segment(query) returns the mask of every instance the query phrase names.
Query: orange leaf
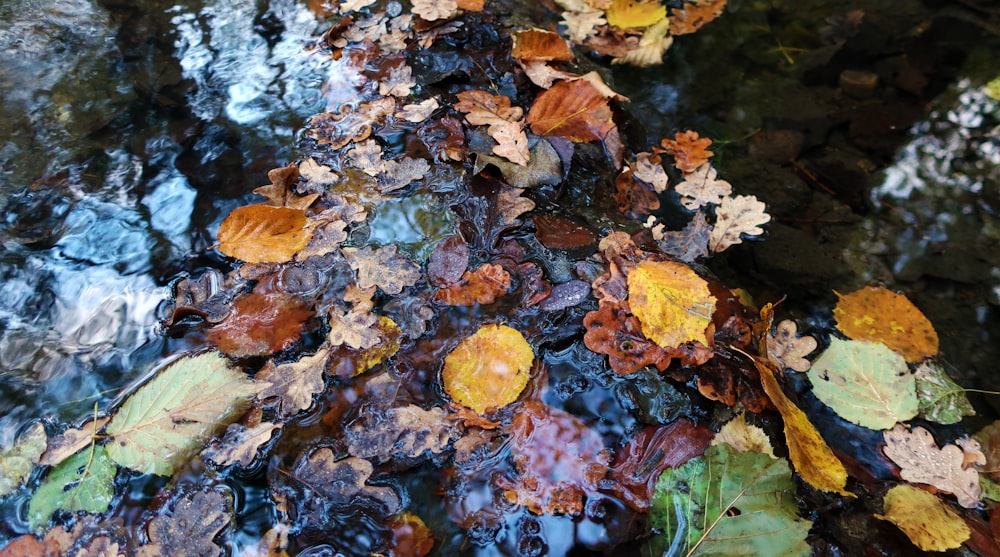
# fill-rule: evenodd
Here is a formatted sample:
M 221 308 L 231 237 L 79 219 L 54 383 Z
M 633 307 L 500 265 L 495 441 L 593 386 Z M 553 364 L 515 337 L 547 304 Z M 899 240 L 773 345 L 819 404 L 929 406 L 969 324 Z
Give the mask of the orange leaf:
M 439 290 L 434 298 L 452 306 L 470 306 L 475 303 L 484 304 L 492 304 L 498 296 L 505 294 L 511 285 L 511 275 L 499 265 L 487 263 L 482 265 L 473 272 L 464 272 L 460 283 Z
M 445 392 L 454 400 L 481 414 L 491 408 L 500 408 L 516 400 L 526 385 L 534 358 L 534 352 L 519 331 L 505 325 L 488 324 L 481 327 L 476 333 L 462 341 L 445 359 L 442 377 Z
M 233 357 L 259 356 L 275 353 L 291 346 L 301 335 L 305 323 L 314 313 L 297 298 L 282 292 L 260 292 L 256 290 L 234 299 L 229 315 L 222 321 L 207 331 L 207 340 L 216 344 L 221 351 Z
M 707 149 L 713 142 L 708 138 L 701 138 L 696 131 L 687 130 L 682 132 L 677 132 L 674 139 L 665 138 L 661 141 L 662 151 L 674 157 L 676 168 L 687 174 L 695 171 L 698 167 L 707 162 L 713 153 Z
M 585 78 L 571 81 L 560 81 L 539 95 L 532 106 L 526 120 L 534 133 L 545 136 L 552 135 L 561 136 L 576 142 L 586 142 L 604 139 L 616 126 L 612 119 L 612 112 L 606 96 Z
M 707 343 L 706 331 L 715 309 L 715 299 L 710 293 L 707 282 L 685 265 L 668 261 L 659 262 L 642 261 L 627 276 L 630 309 L 641 323 L 644 335 L 663 348 L 675 347 L 689 341 Z
M 670 34 L 679 35 L 693 33 L 722 14 L 728 0 L 709 0 L 704 2 L 686 3 L 684 8 L 679 10 L 673 10 L 670 17 Z
M 789 451 L 789 457 L 795 469 L 807 483 L 818 489 L 853 497 L 854 495 L 844 489 L 847 478 L 846 470 L 805 414 L 785 395 L 776 379 L 772 364 L 766 360 L 758 358 L 752 358 L 759 373 L 765 391 L 783 418 L 786 441 Z
M 289 261 L 298 252 L 305 248 L 312 236 L 312 230 L 303 210 L 284 207 L 275 207 L 263 204 L 256 204 L 237 208 L 224 219 L 219 228 L 218 235 L 218 248 L 223 254 L 252 263 L 277 263 Z
M 519 60 L 566 61 L 572 60 L 574 56 L 566 40 L 556 33 L 539 29 L 516 30 L 512 33 L 513 39 L 512 56 Z
M 419 516 L 409 511 L 404 511 L 391 517 L 386 521 L 387 525 L 391 530 L 392 538 L 390 542 L 391 550 L 389 554 L 393 557 L 423 557 L 431 551 L 434 545 L 434 537 L 433 533 Z
M 838 328 L 851 339 L 882 343 L 892 350 L 900 354 L 910 363 L 916 363 L 936 354 L 939 348 L 938 336 L 929 320 L 905 296 L 890 291 L 882 287 L 874 287 L 870 286 L 847 295 L 837 294 L 840 298 L 834 312 Z
M 596 235 L 588 229 L 570 219 L 554 215 L 537 215 L 532 219 L 536 230 L 535 234 L 539 241 L 547 247 L 557 249 L 571 249 L 584 247 L 596 243 Z

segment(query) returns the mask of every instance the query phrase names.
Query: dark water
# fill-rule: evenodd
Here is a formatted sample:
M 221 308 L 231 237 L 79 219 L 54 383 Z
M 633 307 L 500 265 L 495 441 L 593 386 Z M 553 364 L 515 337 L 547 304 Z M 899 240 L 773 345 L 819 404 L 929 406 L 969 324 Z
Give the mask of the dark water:
M 157 329 L 157 312 L 176 277 L 226 265 L 210 248 L 219 222 L 232 208 L 246 203 L 253 188 L 266 183 L 266 171 L 300 157 L 299 134 L 307 116 L 351 99 L 351 80 L 305 50 L 325 24 L 304 3 L 291 0 L 158 2 L 5 0 L 0 7 L 0 206 L 4 215 L 0 230 L 0 442 L 7 444 L 22 425 L 40 417 L 58 424 L 77 421 L 166 356 L 190 348 L 183 340 L 165 340 Z M 756 194 L 774 216 L 767 241 L 739 245 L 708 265 L 731 287 L 743 287 L 765 302 L 788 295 L 784 310 L 819 327 L 828 327 L 835 295 L 876 281 L 904 291 L 935 323 L 951 373 L 963 386 L 1000 390 L 1000 225 L 1000 102 L 985 96 L 981 85 L 1000 74 L 993 60 L 1000 17 L 987 3 L 879 2 L 849 3 L 814 0 L 808 4 L 733 2 L 726 16 L 695 35 L 678 39 L 663 66 L 647 69 L 614 68 L 613 86 L 632 99 L 634 141 L 647 145 L 688 127 L 718 139 L 718 170 L 741 194 Z M 433 196 L 417 196 L 384 209 L 372 223 L 372 240 L 405 242 L 418 254 L 437 239 L 430 234 L 452 226 L 447 211 L 426 209 Z M 550 554 L 565 554 L 574 538 L 586 543 L 603 536 L 588 523 L 543 519 Z M 851 96 L 842 91 L 845 70 L 878 76 L 876 87 Z M 853 35 L 834 19 L 860 6 L 866 10 L 864 23 Z M 243 535 L 252 538 L 267 514 L 249 503 Z M 554 373 L 575 371 L 571 356 L 552 355 Z M 578 413 L 593 413 L 609 401 L 584 398 Z M 977 397 L 976 408 L 1000 407 L 995 396 Z

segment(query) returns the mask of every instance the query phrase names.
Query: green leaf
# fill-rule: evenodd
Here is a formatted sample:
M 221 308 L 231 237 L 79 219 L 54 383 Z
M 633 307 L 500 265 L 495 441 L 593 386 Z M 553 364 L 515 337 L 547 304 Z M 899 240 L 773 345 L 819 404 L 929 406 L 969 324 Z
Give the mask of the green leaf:
M 916 388 L 918 399 L 919 416 L 927 420 L 943 424 L 954 424 L 962 420 L 964 416 L 975 415 L 975 411 L 967 398 L 965 389 L 952 380 L 941 366 L 928 360 L 921 364 L 915 372 Z
M 118 468 L 110 460 L 104 447 L 94 446 L 75 454 L 52 469 L 30 500 L 28 510 L 28 519 L 30 527 L 34 530 L 38 530 L 45 526 L 52 514 L 59 510 L 71 512 L 82 511 L 101 514 L 107 510 L 114 495 L 113 482 Z
M 41 455 L 45 450 L 47 440 L 44 428 L 41 422 L 36 422 L 31 428 L 20 436 L 12 446 L 0 452 L 0 497 L 7 495 L 19 487 L 31 472 L 35 464 L 39 462 Z
M 814 362 L 808 374 L 816 397 L 830 407 L 839 415 L 850 422 L 875 430 L 890 429 L 894 424 L 915 417 L 918 411 L 918 404 L 914 376 L 909 372 L 904 358 L 882 344 L 859 341 L 846 341 L 834 338 L 829 347 Z
M 740 452 L 725 444 L 708 447 L 703 456 L 691 460 L 675 470 L 667 469 L 660 476 L 656 484 L 649 519 L 650 526 L 664 531 L 650 540 L 653 555 L 734 555 L 804 556 L 811 554 L 810 546 L 804 541 L 812 523 L 798 516 L 791 473 L 787 461 L 756 452 Z
M 202 447 L 206 439 L 235 419 L 245 408 L 260 386 L 248 380 L 240 370 L 229 368 L 226 359 L 216 352 L 206 352 L 199 355 L 183 357 L 170 363 L 124 402 L 106 427 L 106 433 L 112 440 L 107 446 L 108 455 L 119 464 L 142 473 L 172 475 L 174 465 Z

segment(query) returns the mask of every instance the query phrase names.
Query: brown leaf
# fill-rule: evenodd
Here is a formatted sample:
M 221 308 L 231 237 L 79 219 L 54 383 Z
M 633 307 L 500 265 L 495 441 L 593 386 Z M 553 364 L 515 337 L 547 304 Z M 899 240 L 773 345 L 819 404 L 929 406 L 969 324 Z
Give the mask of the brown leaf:
M 630 374 L 649 365 L 654 365 L 662 371 L 666 369 L 671 359 L 670 353 L 649 340 L 642 334 L 639 320 L 626 312 L 620 304 L 601 302 L 598 310 L 587 313 L 583 322 L 585 329 L 584 342 L 587 348 L 594 352 L 608 355 L 610 368 L 618 374 Z
M 663 193 L 667 188 L 669 179 L 662 165 L 661 155 L 642 152 L 637 154 L 637 158 L 633 172 L 633 177 L 642 181 L 651 186 L 655 193 Z
M 287 418 L 312 406 L 314 396 L 324 391 L 325 387 L 324 374 L 330 354 L 329 348 L 322 348 L 313 355 L 301 357 L 298 361 L 277 365 L 270 359 L 254 377 L 255 381 L 267 384 L 257 397 L 262 401 L 277 397 L 277 409 L 280 416 Z
M 312 229 L 303 210 L 284 207 L 274 207 L 263 204 L 257 204 L 236 208 L 221 223 L 218 232 L 218 248 L 223 254 L 252 263 L 261 263 L 270 262 L 277 263 L 289 261 L 295 254 L 305 248 L 312 236 Z
M 524 190 L 520 188 L 511 188 L 503 187 L 497 194 L 494 199 L 494 209 L 499 217 L 499 222 L 498 224 L 501 228 L 515 225 L 519 223 L 518 218 L 522 214 L 535 208 L 535 203 L 531 199 L 520 197 Z
M 419 516 L 409 511 L 404 511 L 387 519 L 386 525 L 391 529 L 392 535 L 389 552 L 386 557 L 423 557 L 430 553 L 435 543 L 434 535 Z
M 434 158 L 440 161 L 462 161 L 466 159 L 465 134 L 460 120 L 449 115 L 429 120 L 417 129 L 417 136 Z
M 670 21 L 670 32 L 674 35 L 679 35 L 693 33 L 706 24 L 721 16 L 728 0 L 707 0 L 700 2 L 685 2 L 682 9 L 673 9 L 669 17 Z
M 310 119 L 310 128 L 306 133 L 320 144 L 328 144 L 331 150 L 338 150 L 352 142 L 362 141 L 370 137 L 374 125 L 382 123 L 386 117 L 394 112 L 396 102 L 391 96 L 362 103 L 356 107 L 348 104 L 341 105 L 338 112 L 328 112 L 317 114 Z
M 307 307 L 300 298 L 280 292 L 270 292 L 261 287 L 262 282 L 253 292 L 240 296 L 233 301 L 231 311 L 225 319 L 207 330 L 206 340 L 217 345 L 219 350 L 233 357 L 263 356 L 284 350 L 300 339 L 305 324 L 314 314 L 313 310 Z
M 986 465 L 986 458 L 976 440 L 966 439 L 960 445 L 949 445 L 939 448 L 930 432 L 919 426 L 914 427 L 912 431 L 902 424 L 896 424 L 892 430 L 888 430 L 883 433 L 886 444 L 883 450 L 887 457 L 900 467 L 900 477 L 906 481 L 931 485 L 942 491 L 954 494 L 961 506 L 968 508 L 975 508 L 979 506 L 982 491 L 977 467 Z
M 470 252 L 468 245 L 460 235 L 453 235 L 445 238 L 436 245 L 429 258 L 427 269 L 428 278 L 433 285 L 440 287 L 446 286 L 456 283 L 461 279 L 469 264 Z
M 380 510 L 386 514 L 393 514 L 401 510 L 402 501 L 394 488 L 386 486 L 372 486 L 367 483 L 374 469 L 370 461 L 360 458 L 352 457 L 336 460 L 333 451 L 325 446 L 308 453 L 301 455 L 294 467 L 292 477 L 298 480 L 317 496 L 322 497 L 334 508 L 347 508 L 361 498 L 377 504 Z
M 456 424 L 448 418 L 448 414 L 443 408 L 435 407 L 426 410 L 413 404 L 385 410 L 376 410 L 362 414 L 360 418 L 345 429 L 345 434 L 348 452 L 353 456 L 368 459 L 380 464 L 395 459 L 417 459 L 426 454 L 430 456 L 442 453 L 460 434 Z
M 796 322 L 789 320 L 783 320 L 777 326 L 773 335 L 769 330 L 766 338 L 767 350 L 767 356 L 770 361 L 780 368 L 787 368 L 802 372 L 808 371 L 812 363 L 804 358 L 818 347 L 816 339 L 810 336 L 798 336 Z
M 603 141 L 616 128 L 611 108 L 606 97 L 588 80 L 580 79 L 572 81 L 560 81 L 539 95 L 532 106 L 526 120 L 535 134 L 544 136 L 553 135 L 561 136 L 576 142 Z
M 660 238 L 656 239 L 658 247 L 666 254 L 673 256 L 687 263 L 691 263 L 700 258 L 708 256 L 708 245 L 712 227 L 708 223 L 704 213 L 700 211 L 694 214 L 694 218 L 680 231 L 667 231 L 662 233 Z
M 110 419 L 110 417 L 103 417 L 96 420 L 90 420 L 78 429 L 74 428 L 67 429 L 60 435 L 48 439 L 46 449 L 39 461 L 39 465 L 54 466 L 65 460 L 94 441 L 97 435 Z
M 204 449 L 201 454 L 202 458 L 211 462 L 218 466 L 226 466 L 237 463 L 244 468 L 249 467 L 255 460 L 260 447 L 270 441 L 275 430 L 279 430 L 283 424 L 277 423 L 263 422 L 252 427 L 237 423 L 230 424 L 221 438 L 215 440 Z
M 473 172 L 478 175 L 489 165 L 495 166 L 499 169 L 508 185 L 517 188 L 532 188 L 544 185 L 556 185 L 562 181 L 563 175 L 563 159 L 549 140 L 540 137 L 528 153 L 528 161 L 526 165 L 513 163 L 509 160 L 494 156 L 485 151 L 485 147 L 470 143 L 469 150 L 476 155 Z M 494 147 L 490 146 L 491 154 Z
M 227 554 L 214 540 L 232 520 L 232 498 L 217 490 L 206 490 L 176 494 L 167 504 L 167 508 L 155 514 L 145 525 L 148 543 L 138 548 L 135 557 L 166 557 L 182 555 L 221 556 Z
M 288 207 L 294 209 L 307 210 L 320 195 L 318 193 L 305 196 L 299 196 L 293 191 L 293 187 L 299 176 L 299 167 L 294 164 L 290 164 L 286 167 L 269 170 L 268 176 L 272 184 L 255 188 L 253 192 L 266 198 L 266 204 L 277 207 Z
M 362 289 L 377 286 L 388 294 L 400 294 L 403 288 L 414 284 L 420 277 L 420 267 L 404 255 L 397 253 L 396 245 L 390 245 L 375 249 L 367 245 L 361 248 L 345 248 L 341 250 L 351 267 L 358 273 L 357 283 Z
M 713 154 L 706 149 L 712 144 L 712 140 L 708 138 L 701 138 L 696 131 L 687 130 L 675 133 L 675 139 L 666 138 L 661 141 L 662 151 L 674 157 L 674 166 L 683 173 L 687 174 L 693 172 L 699 167 L 706 163 Z
M 641 219 L 660 208 L 660 202 L 651 186 L 644 182 L 635 180 L 631 170 L 627 170 L 618 175 L 615 181 L 615 189 L 614 198 L 621 213 L 631 219 Z
M 568 61 L 573 60 L 574 56 L 566 40 L 556 33 L 536 28 L 522 30 L 517 30 L 512 32 L 513 45 L 511 54 L 515 59 L 522 60 L 547 61 Z
M 498 156 L 505 158 L 518 165 L 525 166 L 530 162 L 530 155 L 527 137 L 520 123 L 516 122 L 508 122 L 490 126 L 489 133 L 497 143 L 491 151 Z
M 511 285 L 511 275 L 499 265 L 485 263 L 473 272 L 464 272 L 460 282 L 439 290 L 435 294 L 435 299 L 451 306 L 470 306 L 474 304 L 491 304 L 500 296 L 506 294 Z
M 523 115 L 523 111 L 520 107 L 512 106 L 510 98 L 503 95 L 494 95 L 486 91 L 478 90 L 461 91 L 456 95 L 459 100 L 455 105 L 455 109 L 465 114 L 466 121 L 472 125 L 501 125 L 506 123 L 519 121 Z
M 535 226 L 535 235 L 541 243 L 547 247 L 555 249 L 574 249 L 592 245 L 596 243 L 597 237 L 592 231 L 570 219 L 554 215 L 549 214 L 533 216 L 533 222 Z

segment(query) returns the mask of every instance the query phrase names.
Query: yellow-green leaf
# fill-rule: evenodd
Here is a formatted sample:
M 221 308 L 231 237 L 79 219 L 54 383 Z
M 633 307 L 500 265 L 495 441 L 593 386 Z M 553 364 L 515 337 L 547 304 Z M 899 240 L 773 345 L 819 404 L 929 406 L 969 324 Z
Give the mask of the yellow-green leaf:
M 691 341 L 707 343 L 706 331 L 715 309 L 715 300 L 709 290 L 707 282 L 685 265 L 669 261 L 658 262 L 642 261 L 629 273 L 627 279 L 630 309 L 640 322 L 643 335 L 661 347 L 670 348 Z

